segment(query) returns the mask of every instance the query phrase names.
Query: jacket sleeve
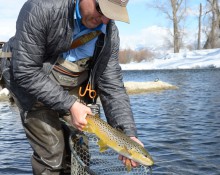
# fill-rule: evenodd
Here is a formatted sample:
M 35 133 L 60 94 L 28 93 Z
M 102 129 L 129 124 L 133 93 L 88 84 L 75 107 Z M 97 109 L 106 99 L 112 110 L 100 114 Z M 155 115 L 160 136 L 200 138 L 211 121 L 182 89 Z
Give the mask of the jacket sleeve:
M 12 60 L 13 74 L 15 82 L 21 87 L 28 93 L 32 95 L 38 100 L 46 105 L 51 108 L 58 111 L 68 111 L 73 103 L 75 102 L 76 98 L 69 95 L 67 91 L 64 91 L 62 87 L 53 82 L 43 70 L 43 63 L 48 59 L 46 50 L 48 46 L 48 43 L 54 38 L 48 38 L 48 33 L 56 29 L 51 29 L 50 26 L 53 22 L 53 11 L 48 7 L 43 8 L 35 1 L 29 1 L 24 4 L 21 10 L 17 20 L 16 27 L 16 32 L 15 39 L 13 45 L 12 56 L 13 54 Z M 54 44 L 54 50 L 56 50 L 56 43 L 52 43 Z M 57 55 L 51 55 L 51 58 L 59 56 Z
M 119 40 L 117 27 L 114 25 L 112 29 L 112 36 L 111 40 L 113 41 L 112 46 L 110 58 L 106 68 L 102 75 L 100 77 L 98 81 L 98 88 L 100 97 L 104 110 L 108 123 L 114 127 L 123 130 L 124 133 L 129 136 L 137 136 L 137 133 L 135 124 L 130 104 L 129 96 L 127 94 L 124 86 L 121 68 L 119 64 L 118 56 L 119 52 Z

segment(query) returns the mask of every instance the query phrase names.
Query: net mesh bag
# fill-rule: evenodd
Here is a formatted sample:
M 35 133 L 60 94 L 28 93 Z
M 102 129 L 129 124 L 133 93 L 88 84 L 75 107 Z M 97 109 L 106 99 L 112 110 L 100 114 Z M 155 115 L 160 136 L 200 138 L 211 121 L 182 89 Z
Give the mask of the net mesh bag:
M 129 172 L 128 173 L 126 168 L 118 158 L 118 153 L 113 150 L 110 148 L 104 152 L 99 152 L 99 147 L 97 143 L 99 139 L 93 134 L 82 132 L 78 133 L 75 133 L 70 136 L 69 141 L 71 149 L 72 154 L 71 157 L 71 175 L 127 175 L 125 174 L 134 175 L 146 175 L 151 174 L 151 168 L 141 165 L 135 168 L 134 168 Z

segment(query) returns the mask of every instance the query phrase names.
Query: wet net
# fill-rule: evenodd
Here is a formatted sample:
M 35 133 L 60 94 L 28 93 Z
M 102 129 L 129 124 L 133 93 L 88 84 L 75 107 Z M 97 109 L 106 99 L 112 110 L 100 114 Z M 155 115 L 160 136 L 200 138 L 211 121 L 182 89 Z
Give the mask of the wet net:
M 131 175 L 146 175 L 151 174 L 151 169 L 148 167 L 141 165 L 138 167 L 134 168 L 129 172 L 128 173 L 126 168 L 118 158 L 118 153 L 117 153 L 113 150 L 110 148 L 104 152 L 99 152 L 99 147 L 97 143 L 99 139 L 93 134 L 88 133 L 84 132 L 79 132 L 77 133 L 72 133 L 72 134 L 69 139 L 72 154 L 71 157 L 71 175 L 124 175 L 128 174 Z

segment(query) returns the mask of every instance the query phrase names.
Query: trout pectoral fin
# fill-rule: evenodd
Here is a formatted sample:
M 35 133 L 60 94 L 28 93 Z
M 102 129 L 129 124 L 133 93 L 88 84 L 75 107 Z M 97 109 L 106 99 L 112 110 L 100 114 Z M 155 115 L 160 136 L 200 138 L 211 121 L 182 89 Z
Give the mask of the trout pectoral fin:
M 107 150 L 108 148 L 108 147 L 101 139 L 100 141 L 99 139 L 98 144 L 100 148 L 100 152 L 103 152 Z
M 126 146 L 124 146 L 124 147 L 121 151 L 121 152 L 131 156 L 132 155 L 130 151 L 128 150 Z
M 130 172 L 132 167 L 131 164 L 130 160 L 128 159 L 126 159 L 125 164 L 127 171 L 128 172 Z

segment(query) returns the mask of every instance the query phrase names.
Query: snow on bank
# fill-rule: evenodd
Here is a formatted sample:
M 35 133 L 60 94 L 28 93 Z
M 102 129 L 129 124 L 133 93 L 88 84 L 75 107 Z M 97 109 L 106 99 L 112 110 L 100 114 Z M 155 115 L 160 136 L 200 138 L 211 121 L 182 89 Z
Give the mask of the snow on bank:
M 178 53 L 170 53 L 163 56 L 162 58 L 158 59 L 155 58 L 152 62 L 130 63 L 131 64 L 121 64 L 122 69 L 125 70 L 142 70 L 163 69 L 186 69 L 207 68 L 220 68 L 220 50 L 219 48 L 217 49 L 200 50 L 190 51 L 185 51 Z

